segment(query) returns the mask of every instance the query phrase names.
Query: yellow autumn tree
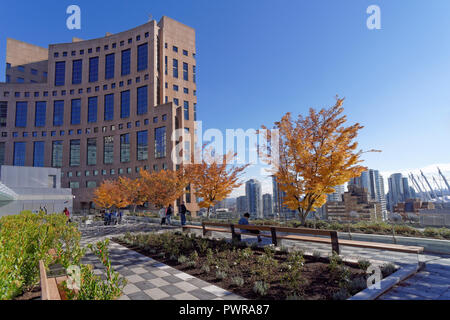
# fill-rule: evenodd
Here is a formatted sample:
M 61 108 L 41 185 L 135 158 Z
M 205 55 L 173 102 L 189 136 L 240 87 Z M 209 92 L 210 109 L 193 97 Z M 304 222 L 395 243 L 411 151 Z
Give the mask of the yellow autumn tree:
M 248 166 L 248 164 L 239 166 L 235 165 L 231 165 L 237 155 L 231 152 L 219 158 L 217 157 L 212 157 L 210 152 L 203 147 L 203 155 L 201 163 L 186 165 L 185 169 L 186 175 L 193 188 L 193 191 L 197 198 L 203 199 L 199 203 L 200 207 L 208 209 L 208 218 L 210 214 L 210 209 L 220 201 L 224 200 L 234 189 L 239 187 L 243 184 L 238 180 Z
M 123 198 L 129 203 L 129 205 L 133 206 L 133 213 L 135 212 L 138 205 L 143 205 L 147 200 L 147 196 L 145 192 L 144 193 L 143 183 L 141 178 L 131 179 L 127 177 L 121 176 L 117 181 L 119 188 Z
M 128 206 L 130 203 L 126 197 L 125 197 L 123 192 L 121 192 L 120 187 L 118 180 L 104 180 L 99 187 L 94 190 L 94 194 L 93 201 L 99 207 L 108 209 L 112 207 L 122 208 Z
M 362 162 L 360 158 L 362 151 L 355 152 L 358 145 L 355 139 L 363 127 L 358 123 L 345 127 L 346 116 L 342 114 L 344 110 L 342 106 L 344 99 L 337 98 L 336 104 L 330 108 L 322 109 L 318 112 L 311 108 L 307 117 L 300 115 L 294 121 L 290 113 L 285 114 L 280 121 L 275 123 L 275 129 L 279 130 L 278 136 L 279 146 L 279 161 L 276 167 L 272 167 L 273 173 L 281 191 L 285 192 L 283 204 L 292 210 L 297 210 L 302 224 L 305 225 L 307 216 L 325 204 L 327 195 L 335 191 L 334 187 L 345 183 L 354 177 L 360 176 L 367 168 L 357 164 Z M 266 132 L 267 141 L 271 141 L 271 131 L 262 125 Z M 267 147 L 263 149 L 267 160 L 275 155 L 269 153 Z
M 149 172 L 144 170 L 145 171 L 141 171 L 141 181 L 142 191 L 145 195 L 148 202 L 159 208 L 166 206 L 174 202 L 183 195 L 185 187 L 187 186 L 187 181 L 181 170 L 174 171 L 170 170 L 165 170 Z

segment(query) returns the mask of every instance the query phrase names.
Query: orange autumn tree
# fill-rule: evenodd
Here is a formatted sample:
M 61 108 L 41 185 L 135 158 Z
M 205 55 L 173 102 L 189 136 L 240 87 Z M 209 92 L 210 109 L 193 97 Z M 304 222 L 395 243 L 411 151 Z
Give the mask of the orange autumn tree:
M 147 200 L 147 196 L 143 189 L 143 184 L 140 178 L 135 179 L 131 179 L 127 177 L 119 177 L 117 182 L 122 196 L 129 204 L 133 206 L 133 213 L 135 212 L 138 205 L 143 205 Z
M 219 202 L 223 200 L 236 188 L 240 187 L 243 183 L 239 181 L 240 176 L 249 165 L 235 166 L 231 165 L 231 162 L 235 160 L 236 155 L 231 152 L 220 157 L 220 162 L 218 157 L 213 158 L 209 155 L 206 155 L 205 148 L 203 148 L 203 155 L 201 163 L 186 165 L 186 174 L 193 188 L 193 191 L 197 198 L 203 199 L 199 203 L 200 207 L 208 209 L 208 216 L 209 218 L 211 208 Z
M 304 227 L 308 215 L 325 204 L 327 195 L 335 191 L 334 187 L 345 183 L 354 177 L 360 176 L 367 168 L 359 165 L 362 151 L 355 152 L 358 145 L 354 140 L 362 126 L 358 123 L 345 127 L 346 116 L 342 114 L 344 110 L 342 106 L 344 99 L 337 98 L 336 104 L 328 109 L 323 109 L 318 112 L 311 108 L 307 117 L 300 115 L 294 121 L 289 113 L 282 117 L 281 121 L 275 123 L 275 129 L 279 129 L 279 161 L 276 167 L 272 167 L 273 175 L 278 183 L 280 190 L 285 192 L 283 204 L 292 210 L 297 210 L 302 224 Z M 272 140 L 270 131 L 266 130 L 267 141 Z M 271 155 L 267 151 L 263 151 L 267 161 Z M 263 148 L 263 150 L 270 150 L 270 148 Z M 262 129 L 268 129 L 264 125 Z
M 104 180 L 99 187 L 94 190 L 94 195 L 93 202 L 99 207 L 108 209 L 112 207 L 122 208 L 128 206 L 130 203 L 123 193 L 120 189 L 120 185 L 118 180 Z
M 181 170 L 174 171 L 170 170 L 165 170 L 149 172 L 144 170 L 145 171 L 141 171 L 141 181 L 142 191 L 145 195 L 148 202 L 159 208 L 165 207 L 174 202 L 183 195 L 185 187 L 187 186 L 187 181 Z

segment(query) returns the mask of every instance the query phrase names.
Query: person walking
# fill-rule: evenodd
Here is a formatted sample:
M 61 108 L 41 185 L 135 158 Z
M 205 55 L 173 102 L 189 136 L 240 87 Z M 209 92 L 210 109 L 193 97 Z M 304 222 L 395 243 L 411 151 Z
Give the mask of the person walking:
M 122 209 L 119 210 L 118 219 L 118 224 L 121 224 L 122 221 L 123 211 Z
M 187 211 L 186 207 L 184 203 L 184 201 L 182 201 L 180 207 L 180 216 L 181 224 L 183 227 L 186 223 L 186 215 Z
M 104 224 L 105 226 L 109 224 L 110 222 L 110 214 L 109 209 L 106 209 L 104 215 Z
M 69 222 L 71 222 L 70 215 L 70 213 L 67 207 L 65 207 L 63 211 L 63 212 L 66 216 Z
M 160 225 L 163 226 L 161 225 L 165 224 L 166 218 L 166 208 L 162 207 L 159 211 L 159 215 L 161 219 Z
M 169 205 L 166 212 L 166 219 L 167 225 L 171 225 L 172 224 L 171 222 L 171 218 L 173 213 L 173 209 L 171 204 L 169 204 Z

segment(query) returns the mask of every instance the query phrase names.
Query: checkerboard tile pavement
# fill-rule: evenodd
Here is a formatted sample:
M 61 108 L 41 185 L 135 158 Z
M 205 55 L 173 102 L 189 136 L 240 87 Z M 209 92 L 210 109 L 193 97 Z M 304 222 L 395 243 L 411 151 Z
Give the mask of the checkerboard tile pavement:
M 124 288 L 123 294 L 119 300 L 229 300 L 243 300 L 244 298 L 204 281 L 131 250 L 114 242 L 110 242 L 109 250 L 111 263 L 114 269 L 127 279 L 128 283 Z M 81 260 L 85 264 L 92 264 L 94 267 L 94 273 L 104 278 L 104 267 L 99 261 L 97 257 L 89 253 Z

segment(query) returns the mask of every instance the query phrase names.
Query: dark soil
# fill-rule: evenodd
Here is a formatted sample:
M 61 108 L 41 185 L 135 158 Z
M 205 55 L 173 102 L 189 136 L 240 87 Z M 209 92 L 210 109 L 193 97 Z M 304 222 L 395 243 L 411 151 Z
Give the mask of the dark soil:
M 292 289 L 282 282 L 283 273 L 281 271 L 273 275 L 267 295 L 260 297 L 253 290 L 255 278 L 250 272 L 258 267 L 258 263 L 255 258 L 246 260 L 237 265 L 233 265 L 228 273 L 226 278 L 220 280 L 216 278 L 216 269 L 213 268 L 207 273 L 200 269 L 206 262 L 206 256 L 200 256 L 198 261 L 195 267 L 189 267 L 186 262 L 181 264 L 177 261 L 171 260 L 166 254 L 164 258 L 161 254 L 163 248 L 149 247 L 145 248 L 129 245 L 114 237 L 114 241 L 128 248 L 203 280 L 248 299 L 281 300 L 285 300 L 288 296 L 292 294 Z M 302 271 L 303 279 L 303 283 L 299 284 L 296 291 L 301 298 L 307 300 L 332 300 L 335 293 L 340 290 L 339 284 L 338 280 L 333 278 L 328 267 L 328 258 L 304 257 L 305 261 Z M 357 267 L 346 264 L 350 272 L 350 278 L 353 279 L 364 276 L 365 272 Z M 232 284 L 231 279 L 235 276 L 239 276 L 245 280 L 243 287 L 238 287 Z M 280 264 L 288 258 L 286 253 L 277 252 L 275 257 Z M 263 250 L 259 248 L 253 249 L 255 256 L 263 254 Z

